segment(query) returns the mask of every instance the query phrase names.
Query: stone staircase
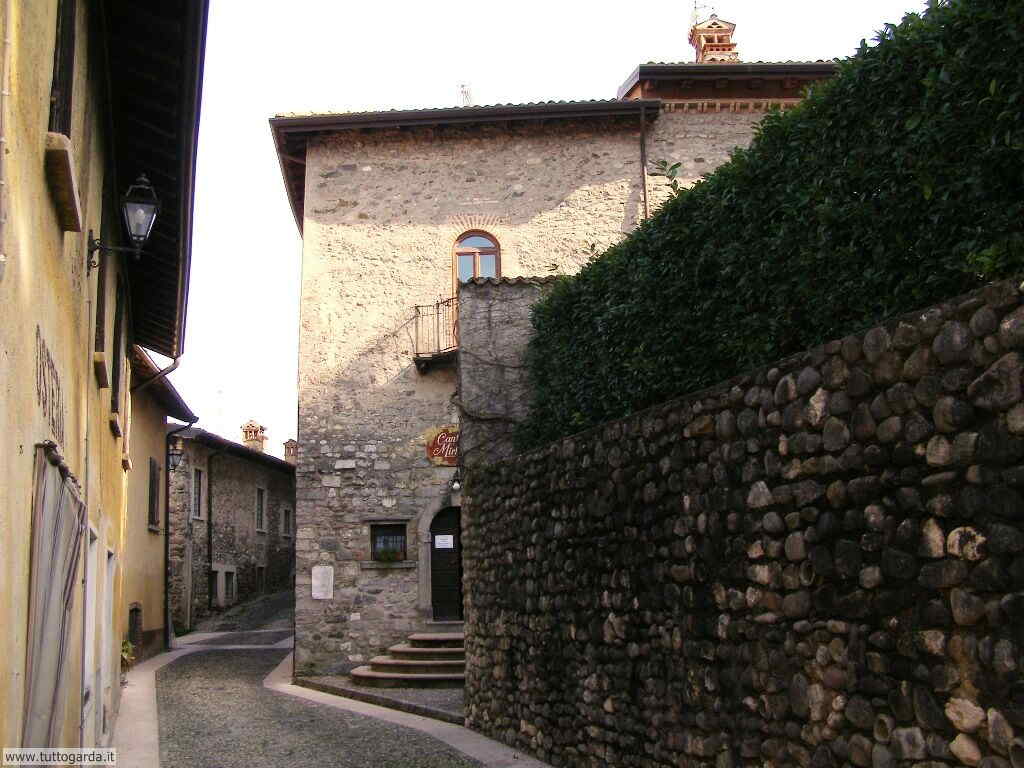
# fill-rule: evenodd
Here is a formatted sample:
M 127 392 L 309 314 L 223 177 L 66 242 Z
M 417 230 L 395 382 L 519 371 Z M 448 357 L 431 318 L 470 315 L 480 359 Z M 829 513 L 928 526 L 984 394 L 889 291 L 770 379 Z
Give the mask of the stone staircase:
M 458 688 L 464 685 L 465 660 L 464 637 L 462 631 L 416 633 L 410 635 L 407 642 L 391 646 L 388 655 L 373 657 L 368 666 L 361 666 L 352 670 L 351 675 L 352 682 L 362 686 L 384 688 Z

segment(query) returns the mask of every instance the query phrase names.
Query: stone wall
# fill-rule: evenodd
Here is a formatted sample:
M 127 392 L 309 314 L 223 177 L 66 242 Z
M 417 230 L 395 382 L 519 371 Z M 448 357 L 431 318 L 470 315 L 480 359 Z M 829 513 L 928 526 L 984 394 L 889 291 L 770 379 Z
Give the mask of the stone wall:
M 430 623 L 432 616 L 423 533 L 438 510 L 453 502 L 448 491 L 453 468 L 432 466 L 425 455 L 429 430 L 456 424 L 456 370 L 438 365 L 421 375 L 414 366 L 415 308 L 455 294 L 452 250 L 458 236 L 472 229 L 485 230 L 500 243 L 502 276 L 570 274 L 633 229 L 644 211 L 639 122 L 596 119 L 530 125 L 455 127 L 331 134 L 311 141 L 307 150 L 299 376 L 299 459 L 297 469 L 297 524 L 296 669 L 302 675 L 350 669 Z M 749 142 L 757 115 L 664 115 L 650 126 L 649 147 L 684 162 L 687 181 L 721 161 L 734 146 Z M 371 523 L 406 523 L 409 559 L 402 568 L 380 569 L 369 557 Z M 333 567 L 334 597 L 315 601 L 311 594 L 311 569 L 318 564 Z M 652 212 L 664 182 L 648 178 Z
M 464 503 L 468 721 L 474 728 L 561 766 L 779 765 L 937 768 L 953 764 L 999 768 L 1024 766 L 1024 684 L 1019 673 L 1024 662 L 1024 404 L 1021 400 L 1024 306 L 1016 285 L 1003 283 L 842 340 L 504 462 L 468 471 Z
M 529 388 L 524 360 L 527 344 L 533 332 L 530 320 L 530 307 L 540 299 L 555 278 L 521 278 L 497 280 L 476 280 L 461 286 L 459 301 L 459 363 L 458 367 L 459 443 L 460 464 L 466 468 L 490 463 L 514 454 L 513 433 L 515 425 L 525 418 L 529 404 L 528 396 Z
M 282 530 L 282 511 L 295 508 L 295 484 L 289 465 L 267 456 L 275 465 L 258 458 L 239 455 L 248 452 L 240 445 L 235 452 L 227 452 L 193 439 L 184 439 L 182 463 L 170 475 L 170 553 L 172 618 L 178 632 L 190 626 L 186 604 L 191 592 L 191 623 L 211 613 L 210 562 L 217 571 L 229 567 L 235 571 L 236 603 L 258 596 L 257 567 L 264 568 L 264 593 L 291 587 L 294 562 L 294 532 Z M 255 521 L 256 487 L 266 489 L 266 532 L 257 531 Z M 195 517 L 193 507 L 193 480 L 196 467 L 202 471 L 202 518 Z M 191 576 L 185 574 L 191 562 Z

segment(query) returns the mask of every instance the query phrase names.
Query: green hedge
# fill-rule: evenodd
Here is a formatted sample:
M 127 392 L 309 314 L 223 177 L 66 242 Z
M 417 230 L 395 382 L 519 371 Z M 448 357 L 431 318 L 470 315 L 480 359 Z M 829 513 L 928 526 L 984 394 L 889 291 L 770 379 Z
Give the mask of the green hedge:
M 690 190 L 682 191 L 623 241 L 597 257 L 576 276 L 562 280 L 532 312 L 536 334 L 527 355 L 534 393 L 529 419 L 519 430 L 520 447 L 537 445 L 703 387 L 813 345 L 869 326 L 888 316 L 932 304 L 993 279 L 1020 271 L 1024 262 L 1024 4 L 1017 0 L 951 0 L 885 28 L 874 47 L 864 46 L 795 110 L 765 116 L 752 143 Z

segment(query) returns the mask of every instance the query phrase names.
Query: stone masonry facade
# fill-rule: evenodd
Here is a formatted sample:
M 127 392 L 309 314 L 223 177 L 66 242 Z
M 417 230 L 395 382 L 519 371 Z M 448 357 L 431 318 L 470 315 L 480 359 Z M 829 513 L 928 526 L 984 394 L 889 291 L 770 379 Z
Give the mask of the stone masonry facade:
M 554 282 L 554 278 L 505 278 L 501 279 L 478 279 L 461 286 L 459 306 L 459 342 L 458 397 L 460 433 L 460 466 L 467 467 L 489 464 L 514 454 L 514 428 L 527 417 L 529 386 L 524 355 L 533 330 L 530 319 L 530 307 L 544 295 Z
M 285 462 L 215 436 L 218 443 L 210 444 L 201 437 L 182 439 L 183 457 L 178 467 L 169 474 L 170 596 L 173 623 L 178 633 L 192 627 L 196 621 L 231 604 L 292 586 L 294 559 L 294 532 L 295 484 L 293 468 Z M 256 488 L 265 490 L 265 530 L 256 530 Z M 225 594 L 225 572 L 233 573 L 233 595 Z M 200 512 L 195 511 L 197 468 L 200 472 Z M 291 531 L 286 528 L 284 510 L 291 510 Z
M 482 229 L 499 243 L 502 277 L 572 273 L 634 228 L 643 215 L 644 184 L 648 185 L 649 211 L 665 198 L 664 180 L 643 173 L 639 122 L 602 118 L 425 129 L 329 132 L 310 139 L 305 155 L 304 232 L 299 378 L 299 452 L 297 472 L 296 667 L 298 675 L 348 671 L 413 632 L 431 627 L 429 526 L 437 512 L 456 503 L 450 494 L 451 467 L 436 467 L 426 459 L 426 443 L 432 430 L 458 425 L 455 367 L 436 366 L 421 374 L 413 364 L 416 307 L 455 295 L 452 248 L 461 234 Z M 647 157 L 682 162 L 680 179 L 688 184 L 726 159 L 734 147 L 748 144 L 760 114 L 665 112 L 647 123 Z M 377 563 L 371 558 L 371 537 L 374 524 L 405 525 L 407 559 L 400 563 Z M 331 567 L 334 593 L 324 600 L 312 597 L 312 567 Z
M 815 768 L 938 768 L 955 764 L 993 768 L 1024 766 L 1024 497 L 1024 300 L 1016 283 L 1006 282 L 820 346 L 765 368 L 510 459 L 468 469 L 463 497 L 467 668 L 467 722 L 474 728 L 559 766 L 792 765 Z

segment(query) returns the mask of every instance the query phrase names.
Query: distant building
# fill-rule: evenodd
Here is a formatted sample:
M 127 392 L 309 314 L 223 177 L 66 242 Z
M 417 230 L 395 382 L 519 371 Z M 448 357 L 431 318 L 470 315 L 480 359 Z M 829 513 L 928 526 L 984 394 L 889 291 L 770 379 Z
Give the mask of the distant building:
M 733 36 L 736 26 L 713 17 L 695 25 L 690 36 L 698 63 L 641 64 L 622 85 L 616 99 L 358 113 L 283 115 L 270 120 L 289 201 L 304 240 L 300 329 L 296 666 L 299 675 L 359 667 L 412 631 L 458 629 L 462 615 L 459 493 L 453 481 L 459 440 L 455 366 L 460 356 L 456 318 L 459 286 L 471 281 L 512 281 L 575 271 L 637 226 L 669 196 L 664 177 L 655 176 L 658 160 L 679 164 L 677 181 L 688 186 L 726 160 L 734 148 L 747 145 L 765 112 L 797 105 L 805 87 L 833 75 L 833 62 L 741 64 Z M 502 305 L 489 307 L 489 323 L 503 323 Z M 509 381 L 524 375 L 521 369 L 507 368 Z
M 144 605 L 143 631 L 156 646 L 162 611 L 158 585 L 136 568 L 162 537 L 147 531 L 148 502 L 135 503 L 149 492 L 151 458 L 162 463 L 163 453 L 150 428 L 161 414 L 150 411 L 139 430 L 142 446 L 131 445 L 131 412 L 163 406 L 132 402 L 140 376 L 129 360 L 134 344 L 173 359 L 182 356 L 190 269 L 193 195 L 208 0 L 149 3 L 127 1 L 28 0 L 0 4 L 0 372 L 0 747 L 58 747 L 107 745 L 111 739 L 119 705 L 122 641 L 130 635 L 131 603 Z M 141 253 L 134 253 L 121 198 L 133 190 L 153 192 L 161 204 L 156 219 L 131 217 L 152 227 Z M 141 392 L 140 401 L 159 395 L 156 384 Z
M 141 347 L 133 346 L 130 354 L 133 388 L 131 397 L 130 440 L 125 529 L 126 542 L 123 569 L 122 601 L 125 606 L 119 636 L 131 642 L 136 660 L 142 660 L 166 649 L 168 607 L 166 596 L 169 551 L 168 547 L 167 486 L 168 476 L 167 447 L 167 417 L 188 423 L 198 420 L 167 378 L 160 375 L 159 368 Z
M 295 465 L 264 452 L 265 429 L 251 420 L 242 427 L 244 445 L 198 428 L 188 428 L 173 435 L 184 456 L 169 480 L 170 540 L 170 600 L 173 625 L 178 633 L 190 630 L 198 619 L 260 594 L 293 586 L 295 526 Z

